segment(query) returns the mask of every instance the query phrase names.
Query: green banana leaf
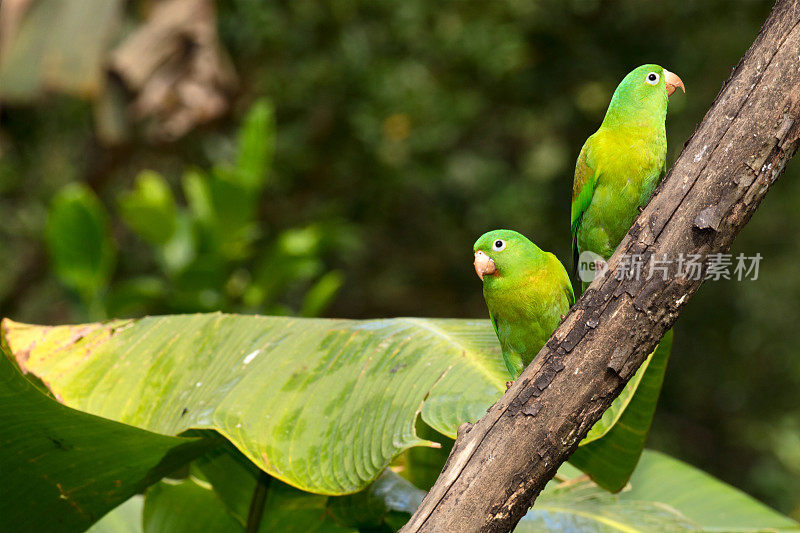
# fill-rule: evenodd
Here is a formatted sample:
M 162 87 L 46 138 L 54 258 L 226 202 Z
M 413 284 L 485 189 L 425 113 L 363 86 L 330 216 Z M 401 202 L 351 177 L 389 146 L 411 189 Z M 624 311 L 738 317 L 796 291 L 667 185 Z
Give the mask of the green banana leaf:
M 190 468 L 191 474 L 196 478 L 210 484 L 216 495 L 226 508 L 229 513 L 237 519 L 242 526 L 246 525 L 251 501 L 257 484 L 260 471 L 253 463 L 242 456 L 234 447 L 231 451 L 231 444 L 212 451 L 193 462 Z
M 407 522 L 422 502 L 426 492 L 416 487 L 411 482 L 389 469 L 385 469 L 375 481 L 362 491 L 355 494 L 338 497 L 330 497 L 328 505 L 329 511 L 339 523 L 362 529 L 369 528 L 379 528 L 389 518 L 403 523 Z
M 693 531 L 735 533 L 778 532 L 800 531 L 800 524 L 766 506 L 736 489 L 687 464 L 654 451 L 645 450 L 627 488 L 618 494 L 610 494 L 584 476 L 574 476 L 561 483 L 551 482 L 538 498 L 533 509 L 523 518 L 515 530 L 516 533 L 562 532 L 607 533 L 647 533 Z M 562 467 L 559 475 L 568 470 Z
M 165 480 L 148 489 L 146 498 L 135 496 L 107 515 L 90 529 L 88 533 L 141 533 L 144 520 L 147 532 L 194 533 L 202 522 L 202 531 L 213 532 L 244 531 L 259 470 L 234 449 L 218 448 L 193 463 L 190 477 L 180 480 Z M 333 497 L 312 494 L 300 491 L 271 478 L 269 482 L 259 532 L 304 533 L 355 533 L 359 531 L 381 531 L 398 530 L 418 507 L 425 493 L 392 471 L 388 469 L 363 491 L 352 495 Z M 386 520 L 393 520 L 392 526 L 384 525 Z
M 144 502 L 144 497 L 141 495 L 135 495 L 112 511 L 107 514 L 90 528 L 85 533 L 142 533 L 142 514 Z
M 633 501 L 621 500 L 614 495 L 607 492 L 589 480 L 585 479 L 572 484 L 565 483 L 543 492 L 538 499 L 533 510 L 524 517 L 515 530 L 516 533 L 564 532 L 601 533 L 621 532 L 628 533 L 648 533 L 694 531 L 701 531 L 700 525 L 691 521 L 676 510 L 654 501 Z
M 15 531 L 83 531 L 106 513 L 176 468 L 187 463 L 217 444 L 219 439 L 180 438 L 160 435 L 71 409 L 46 396 L 23 377 L 4 354 L 0 353 L 0 508 L 3 524 Z
M 418 419 L 416 428 L 419 435 L 423 438 L 438 442 L 442 446 L 438 448 L 426 447 L 413 447 L 402 454 L 397 461 L 402 468 L 401 474 L 415 486 L 427 491 L 431 489 L 438 478 L 454 444 L 454 440 L 444 437 L 422 421 Z
M 147 489 L 142 517 L 144 533 L 180 533 L 198 531 L 213 533 L 244 533 L 245 529 L 227 510 L 209 485 L 190 477 L 180 481 L 164 480 Z
M 234 443 L 244 455 L 268 473 L 300 489 L 323 494 L 344 494 L 358 491 L 374 480 L 395 456 L 411 446 L 429 444 L 415 434 L 414 423 L 418 413 L 436 430 L 451 436 L 463 420 L 475 421 L 504 392 L 505 372 L 494 335 L 487 321 L 400 319 L 367 321 L 325 320 L 208 314 L 122 320 L 77 326 L 42 327 L 3 322 L 2 333 L 22 369 L 37 376 L 65 405 L 155 432 L 174 436 L 190 429 L 214 429 Z
M 266 533 L 277 530 L 283 533 L 346 533 L 355 532 L 353 528 L 343 526 L 335 521 L 328 510 L 331 497 L 302 492 L 273 478 L 269 478 L 259 531 Z M 209 484 L 219 500 L 243 528 L 247 525 L 251 503 L 261 471 L 230 444 L 208 453 L 193 463 L 191 468 L 192 476 Z
M 698 523 L 706 530 L 730 533 L 764 531 L 800 531 L 800 523 L 777 512 L 746 494 L 687 464 L 656 451 L 646 450 L 630 481 L 630 489 L 619 494 L 621 500 L 630 501 L 651 499 L 678 510 L 689 519 Z
M 177 435 L 189 429 L 212 429 L 218 431 L 264 471 L 302 490 L 333 495 L 357 492 L 369 484 L 399 453 L 413 446 L 432 445 L 413 430 L 418 413 L 427 425 L 452 438 L 461 422 L 477 420 L 503 393 L 506 374 L 495 336 L 487 320 L 405 319 L 359 321 L 207 314 L 122 320 L 75 326 L 41 327 L 3 321 L 0 333 L 22 369 L 38 377 L 67 406 L 162 434 Z M 627 406 L 633 391 L 630 387 L 617 401 Z
M 558 481 L 552 481 L 538 498 L 535 506 L 516 527 L 516 533 L 566 532 L 601 533 L 648 533 L 689 531 L 730 533 L 781 532 L 800 532 L 800 524 L 778 513 L 743 493 L 684 463 L 654 451 L 646 450 L 626 490 L 618 494 L 607 493 L 570 464 L 563 464 L 557 475 Z M 371 486 L 360 493 L 342 497 L 325 497 L 300 492 L 274 480 L 270 487 L 260 531 L 301 531 L 322 533 L 356 531 L 334 523 L 331 518 L 357 521 L 361 531 L 375 531 L 376 517 L 382 517 L 392 530 L 399 531 L 425 494 L 387 469 Z M 218 449 L 197 462 L 204 474 L 212 471 L 213 489 L 240 524 L 231 530 L 240 530 L 257 473 L 254 467 L 233 459 L 237 452 L 230 454 Z M 98 533 L 137 533 L 141 523 L 141 503 L 136 497 L 108 515 L 91 530 Z M 173 501 L 173 514 L 188 511 L 191 516 L 191 504 Z M 182 519 L 189 529 L 170 529 L 175 532 L 194 531 L 197 521 Z M 173 526 L 177 523 L 176 517 L 163 514 L 163 518 Z M 218 507 L 218 502 L 210 502 L 210 507 Z

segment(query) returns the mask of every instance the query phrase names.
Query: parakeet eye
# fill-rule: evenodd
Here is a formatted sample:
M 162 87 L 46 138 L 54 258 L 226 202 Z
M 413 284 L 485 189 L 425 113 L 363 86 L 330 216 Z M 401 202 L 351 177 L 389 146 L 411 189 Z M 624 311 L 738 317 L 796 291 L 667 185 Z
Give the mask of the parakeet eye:
M 649 72 L 646 77 L 645 82 L 651 85 L 656 85 L 659 81 L 660 77 L 658 73 L 653 72 Z
M 503 240 L 497 239 L 499 240 L 494 241 L 492 248 L 495 251 L 501 251 L 505 248 L 506 244 L 507 243 Z

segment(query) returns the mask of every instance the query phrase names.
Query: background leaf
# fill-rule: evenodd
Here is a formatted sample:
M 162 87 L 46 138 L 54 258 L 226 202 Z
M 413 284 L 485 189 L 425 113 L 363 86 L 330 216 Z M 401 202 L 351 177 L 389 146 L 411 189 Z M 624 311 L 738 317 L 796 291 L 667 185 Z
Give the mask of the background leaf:
M 339 291 L 344 282 L 344 278 L 341 272 L 337 271 L 331 271 L 320 277 L 309 290 L 304 297 L 300 315 L 306 317 L 313 317 L 321 315 L 329 306 L 336 295 Z
M 328 509 L 337 521 L 348 526 L 363 528 L 373 528 L 381 526 L 389 513 L 395 513 L 394 519 L 399 519 L 402 514 L 407 521 L 420 505 L 426 493 L 404 478 L 389 469 L 385 469 L 380 476 L 364 490 L 352 495 L 329 498 Z
M 652 450 L 646 450 L 630 481 L 630 489 L 620 493 L 619 498 L 624 501 L 645 500 L 657 501 L 676 509 L 689 519 L 698 523 L 707 530 L 729 532 L 782 531 L 800 531 L 800 523 L 784 516 L 746 494 L 683 462 Z
M 122 504 L 118 506 L 89 528 L 86 533 L 142 533 L 143 528 L 142 519 L 142 514 L 144 503 L 144 497 L 141 495 L 135 495 Z
M 83 185 L 73 184 L 65 187 L 53 199 L 48 217 L 45 237 L 56 274 L 64 284 L 85 295 L 95 293 L 108 282 L 113 264 L 115 253 L 108 226 L 108 216 L 104 208 L 92 191 Z
M 159 173 L 152 171 L 143 171 L 137 176 L 135 189 L 121 195 L 119 199 L 120 214 L 124 222 L 136 232 L 140 237 L 155 245 L 164 245 L 174 234 L 177 224 L 177 216 L 175 200 L 167 182 Z
M 427 491 L 432 487 L 440 474 L 454 444 L 454 440 L 443 436 L 434 430 L 423 421 L 418 419 L 417 424 L 417 433 L 422 438 L 440 443 L 441 447 L 437 448 L 431 447 L 412 447 L 402 455 L 402 474 L 416 486 Z
M 227 445 L 209 452 L 192 463 L 191 470 L 192 475 L 210 484 L 217 496 L 231 514 L 239 521 L 242 526 L 246 525 L 250 504 L 260 471 L 254 464 L 242 455 L 231 445 Z
M 700 531 L 699 525 L 689 520 L 676 510 L 654 501 L 623 500 L 605 491 L 589 480 L 584 480 L 552 486 L 541 493 L 534 507 L 521 521 L 514 531 L 518 533 L 560 532 L 603 533 L 652 533 L 690 531 Z
M 0 515 L 6 525 L 13 524 L 16 531 L 83 531 L 107 512 L 171 471 L 198 456 L 217 444 L 216 439 L 207 440 L 163 436 L 68 408 L 38 391 L 18 372 L 5 354 L 0 354 L 0 471 L 2 475 L 0 486 Z
M 238 157 L 236 163 L 236 175 L 238 183 L 247 188 L 259 191 L 264 185 L 270 168 L 275 147 L 275 136 L 274 111 L 268 100 L 262 99 L 253 104 L 245 118 L 243 126 L 239 133 L 239 140 Z
M 347 533 L 355 530 L 336 523 L 328 510 L 330 497 L 312 494 L 298 490 L 274 478 L 270 478 L 259 531 L 265 532 L 278 531 L 284 533 L 310 533 L 316 531 L 328 533 Z M 260 473 L 259 469 L 232 446 L 232 444 L 213 451 L 200 458 L 192 466 L 192 474 L 210 483 L 216 495 L 225 506 L 228 511 L 242 526 L 246 525 L 252 499 Z
M 701 531 L 756 533 L 766 531 L 800 531 L 800 524 L 782 515 L 736 489 L 682 462 L 651 450 L 645 450 L 627 489 L 617 495 L 609 494 L 583 476 L 572 477 L 564 483 L 550 483 L 537 500 L 535 506 L 523 519 L 514 531 L 521 533 L 545 531 L 599 533 L 613 532 L 642 533 Z
M 193 533 L 200 530 L 211 533 L 244 532 L 244 527 L 229 514 L 224 506 L 208 485 L 190 477 L 180 481 L 162 481 L 150 487 L 146 493 L 143 514 L 144 533 Z

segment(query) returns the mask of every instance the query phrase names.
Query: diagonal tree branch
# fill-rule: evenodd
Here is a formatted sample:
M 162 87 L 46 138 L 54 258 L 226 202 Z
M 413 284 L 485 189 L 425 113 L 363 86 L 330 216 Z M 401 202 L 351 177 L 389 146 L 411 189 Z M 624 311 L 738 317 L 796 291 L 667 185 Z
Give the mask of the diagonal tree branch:
M 607 275 L 592 284 L 534 361 L 511 388 L 473 427 L 465 425 L 435 486 L 402 532 L 511 531 L 547 483 L 635 372 L 703 281 L 677 277 L 674 266 L 665 280 L 661 275 L 617 280 L 622 259 L 639 253 L 645 265 L 652 257 L 676 259 L 680 254 L 698 254 L 705 260 L 710 254 L 725 252 L 796 151 L 800 137 L 800 0 L 778 0 L 756 39 L 723 88 L 657 192 L 610 260 Z

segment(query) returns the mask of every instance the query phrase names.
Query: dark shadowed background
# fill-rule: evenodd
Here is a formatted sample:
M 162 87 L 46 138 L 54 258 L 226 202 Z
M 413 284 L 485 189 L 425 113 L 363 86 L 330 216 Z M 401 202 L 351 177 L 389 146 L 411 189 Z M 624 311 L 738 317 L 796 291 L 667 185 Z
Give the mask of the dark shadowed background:
M 173 9 L 150 1 L 64 0 L 59 9 L 41 9 L 39 2 L 5 0 L 0 17 L 0 314 L 21 321 L 50 324 L 149 314 L 214 311 L 362 318 L 400 316 L 485 317 L 480 284 L 472 269 L 472 243 L 484 231 L 501 227 L 518 230 L 569 264 L 569 203 L 574 162 L 584 140 L 597 128 L 617 81 L 637 65 L 655 61 L 681 76 L 688 92 L 671 97 L 667 125 L 670 164 L 755 36 L 772 3 L 757 0 L 673 2 L 579 0 L 460 2 L 342 0 L 337 2 L 228 0 L 213 4 L 204 0 L 177 0 Z M 735 243 L 732 253 L 762 254 L 758 280 L 706 283 L 678 321 L 673 353 L 649 444 L 702 468 L 800 519 L 800 312 L 799 165 L 794 162 Z M 275 134 L 274 151 L 241 148 Z M 90 250 L 82 266 L 70 266 L 70 249 Z

